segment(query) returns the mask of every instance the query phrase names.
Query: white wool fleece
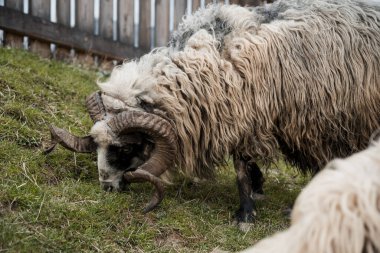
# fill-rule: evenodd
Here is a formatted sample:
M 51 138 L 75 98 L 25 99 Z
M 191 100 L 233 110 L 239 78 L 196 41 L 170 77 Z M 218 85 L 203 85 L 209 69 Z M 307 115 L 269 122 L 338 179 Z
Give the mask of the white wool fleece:
M 324 252 L 335 253 L 363 253 L 380 252 L 380 140 L 367 149 L 344 159 L 336 159 L 329 163 L 308 185 L 297 198 L 292 214 L 292 224 L 289 229 L 261 241 L 251 248 L 242 252 L 247 253 L 320 253 Z

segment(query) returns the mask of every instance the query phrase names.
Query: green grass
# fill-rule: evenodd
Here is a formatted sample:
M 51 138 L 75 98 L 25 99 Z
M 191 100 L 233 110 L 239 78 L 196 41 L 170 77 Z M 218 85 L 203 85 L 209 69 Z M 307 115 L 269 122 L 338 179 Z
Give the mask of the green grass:
M 23 51 L 0 48 L 0 251 L 19 252 L 209 252 L 216 248 L 231 251 L 244 249 L 264 237 L 287 227 L 289 223 L 281 211 L 291 205 L 308 178 L 281 164 L 265 172 L 266 181 L 265 188 L 267 199 L 258 202 L 258 213 L 257 220 L 249 232 L 243 234 L 232 222 L 232 216 L 238 205 L 237 188 L 235 184 L 235 174 L 231 165 L 219 171 L 215 181 L 196 183 L 180 180 L 167 187 L 165 199 L 159 208 L 145 215 L 140 212 L 151 196 L 152 186 L 145 184 L 135 184 L 128 193 L 108 193 L 101 190 L 97 178 L 96 155 L 76 154 L 61 148 L 56 149 L 50 156 L 44 156 L 41 151 L 50 139 L 48 128 L 49 123 L 68 129 L 77 135 L 86 135 L 92 123 L 84 108 L 84 98 L 97 89 L 95 82 L 100 75 L 96 72 L 45 59 Z

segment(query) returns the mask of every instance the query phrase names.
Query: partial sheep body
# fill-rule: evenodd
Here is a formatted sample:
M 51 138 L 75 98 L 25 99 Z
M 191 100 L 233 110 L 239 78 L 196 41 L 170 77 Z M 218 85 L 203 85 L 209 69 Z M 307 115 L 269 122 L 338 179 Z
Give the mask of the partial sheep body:
M 297 199 L 292 214 L 292 224 L 289 229 L 261 241 L 243 253 L 319 253 L 323 252 L 340 253 L 373 253 L 380 252 L 380 140 L 369 148 L 346 159 L 337 159 L 331 162 L 306 186 Z
M 109 81 L 100 85 L 101 89 L 124 102 L 126 106 L 139 106 L 138 99 L 162 111 L 172 123 L 178 137 L 178 166 L 186 175 L 202 177 L 209 175 L 214 166 L 220 164 L 229 153 L 238 152 L 256 161 L 270 162 L 277 161 L 279 148 L 287 159 L 301 168 L 316 170 L 335 156 L 343 157 L 364 148 L 371 133 L 379 126 L 380 112 L 378 108 L 380 101 L 380 7 L 358 1 L 334 0 L 318 1 L 279 1 L 273 4 L 251 10 L 236 6 L 216 6 L 200 11 L 185 19 L 171 41 L 171 47 L 157 50 L 143 57 L 139 61 L 127 63 L 114 70 Z M 111 108 L 116 105 L 111 102 L 107 106 Z

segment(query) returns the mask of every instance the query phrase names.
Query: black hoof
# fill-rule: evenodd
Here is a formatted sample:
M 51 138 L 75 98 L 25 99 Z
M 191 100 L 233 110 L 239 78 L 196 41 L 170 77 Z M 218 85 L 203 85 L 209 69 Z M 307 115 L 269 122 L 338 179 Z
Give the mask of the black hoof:
M 253 209 L 240 209 L 236 211 L 234 217 L 237 223 L 253 223 L 255 220 L 256 215 L 256 211 Z

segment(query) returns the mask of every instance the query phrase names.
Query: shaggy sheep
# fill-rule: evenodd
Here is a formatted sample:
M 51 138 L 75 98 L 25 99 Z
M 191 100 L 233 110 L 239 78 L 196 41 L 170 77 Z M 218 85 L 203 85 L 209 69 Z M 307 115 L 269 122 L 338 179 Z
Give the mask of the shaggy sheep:
M 246 253 L 318 253 L 322 252 L 341 253 L 380 253 L 380 143 L 379 141 L 367 149 L 348 158 L 334 160 L 309 183 L 296 200 L 292 215 L 292 224 L 289 229 L 261 241 L 253 247 L 243 252 Z
M 185 18 L 173 36 L 168 47 L 157 49 L 135 61 L 127 62 L 115 68 L 108 81 L 98 84 L 101 90 L 88 97 L 87 108 L 95 123 L 88 137 L 76 137 L 61 129 L 51 128 L 54 143 L 59 143 L 72 150 L 80 152 L 98 152 L 99 178 L 105 190 L 122 189 L 126 182 L 148 181 L 154 184 L 157 190 L 146 211 L 155 207 L 163 199 L 163 185 L 159 177 L 167 172 L 177 172 L 189 177 L 207 178 L 213 175 L 215 166 L 222 164 L 229 155 L 233 155 L 240 197 L 240 207 L 236 214 L 238 222 L 253 221 L 254 206 L 253 193 L 261 191 L 263 179 L 257 162 L 266 165 L 277 161 L 281 153 L 285 159 L 303 171 L 307 170 L 316 171 L 334 157 L 344 157 L 364 148 L 371 133 L 380 126 L 380 4 L 354 0 L 281 0 L 271 4 L 250 9 L 237 6 L 212 5 Z

